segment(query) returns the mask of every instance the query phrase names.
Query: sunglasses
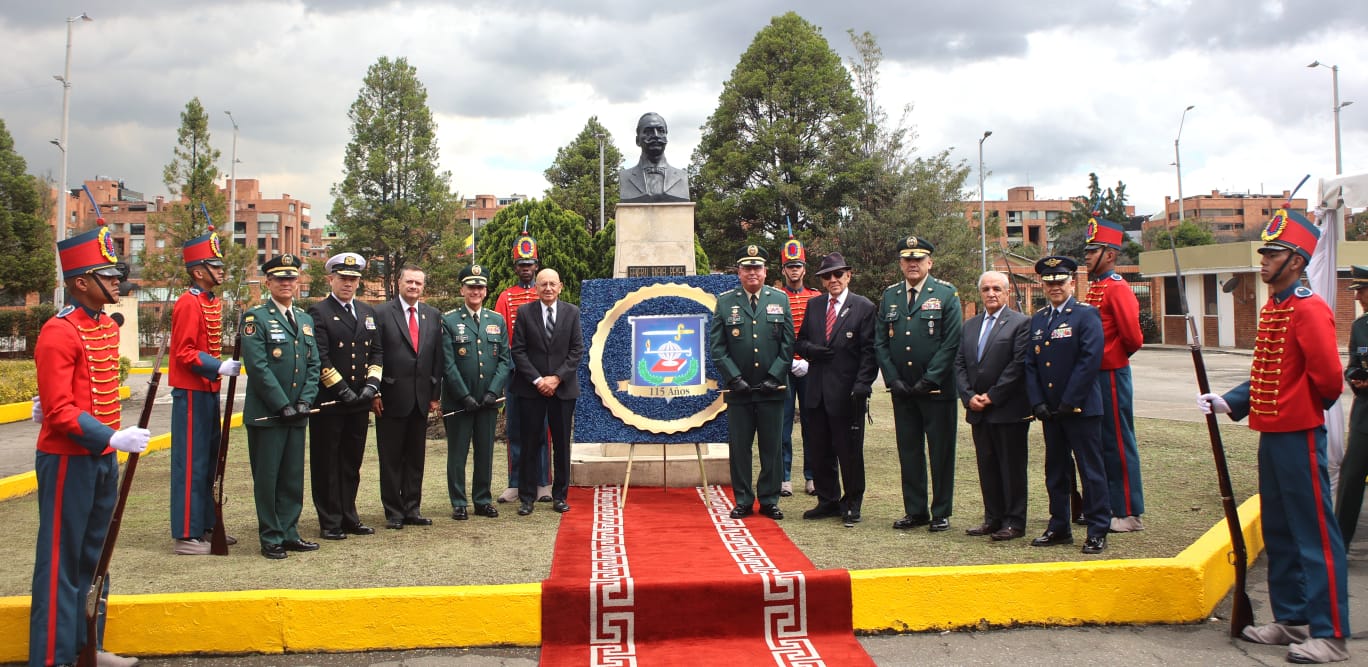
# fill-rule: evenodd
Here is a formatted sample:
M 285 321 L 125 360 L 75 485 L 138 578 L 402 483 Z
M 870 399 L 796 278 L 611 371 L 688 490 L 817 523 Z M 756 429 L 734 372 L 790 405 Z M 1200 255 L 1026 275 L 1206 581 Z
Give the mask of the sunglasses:
M 835 270 L 819 276 L 824 281 L 834 279 L 839 279 L 843 278 L 846 274 L 846 270 Z

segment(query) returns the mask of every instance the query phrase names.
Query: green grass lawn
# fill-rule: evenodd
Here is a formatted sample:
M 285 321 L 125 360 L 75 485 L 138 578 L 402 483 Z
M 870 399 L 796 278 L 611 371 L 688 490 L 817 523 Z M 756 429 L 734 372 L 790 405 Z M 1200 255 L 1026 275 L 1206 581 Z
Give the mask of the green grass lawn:
M 363 520 L 377 529 L 377 535 L 322 542 L 322 550 L 271 562 L 259 556 L 245 436 L 240 429 L 234 433 L 226 479 L 226 524 L 240 542 L 226 558 L 173 556 L 169 527 L 169 452 L 163 451 L 141 457 L 112 567 L 115 594 L 266 589 L 314 589 L 519 583 L 540 581 L 548 575 L 559 516 L 544 503 L 529 517 L 517 517 L 514 506 L 500 505 L 501 517 L 451 521 L 446 491 L 445 440 L 429 440 L 422 512 L 434 520 L 433 527 L 384 530 L 373 436 L 363 468 L 359 506 Z M 890 404 L 876 399 L 866 438 L 867 492 L 861 525 L 846 530 L 837 520 L 803 521 L 800 513 L 816 503 L 801 492 L 801 451 L 795 452 L 796 495 L 780 502 L 788 517 L 780 524 L 818 567 L 855 569 L 1087 560 L 1076 547 L 1032 548 L 1028 539 L 1043 531 L 1047 519 L 1043 469 L 1043 444 L 1038 427 L 1031 430 L 1027 539 L 997 543 L 963 534 L 981 520 L 982 509 L 968 425 L 959 423 L 954 516 L 950 532 L 896 531 L 890 525 L 903 514 Z M 1144 473 L 1147 531 L 1111 536 L 1105 558 L 1173 557 L 1223 517 L 1205 424 L 1139 418 L 1137 427 Z M 0 543 L 0 595 L 29 595 L 38 514 L 35 495 L 0 503 L 0 525 L 6 526 L 7 539 Z M 1256 492 L 1255 435 L 1242 425 L 1221 424 L 1237 501 Z M 310 499 L 306 472 L 305 507 L 300 526 L 303 537 L 317 541 L 318 527 Z M 503 444 L 496 444 L 494 494 L 504 489 Z M 643 502 L 660 490 L 633 489 L 631 502 Z

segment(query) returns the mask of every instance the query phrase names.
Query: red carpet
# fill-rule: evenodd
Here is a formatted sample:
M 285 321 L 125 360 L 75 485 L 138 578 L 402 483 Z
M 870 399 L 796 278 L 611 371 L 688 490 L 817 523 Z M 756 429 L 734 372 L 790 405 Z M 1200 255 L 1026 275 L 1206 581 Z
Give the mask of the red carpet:
M 733 500 L 715 486 L 706 503 L 701 489 L 635 489 L 624 510 L 618 510 L 619 487 L 571 488 L 569 500 L 574 509 L 561 520 L 550 577 L 542 584 L 542 666 L 723 664 L 733 667 L 744 665 L 874 665 L 852 634 L 850 579 L 845 570 L 817 570 L 771 519 L 753 516 L 739 521 L 728 518 Z

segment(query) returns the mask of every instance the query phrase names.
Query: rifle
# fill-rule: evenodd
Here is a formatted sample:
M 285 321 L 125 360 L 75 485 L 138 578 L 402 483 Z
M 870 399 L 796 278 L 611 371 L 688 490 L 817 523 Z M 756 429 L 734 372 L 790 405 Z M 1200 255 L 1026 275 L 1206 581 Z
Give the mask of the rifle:
M 213 487 L 215 506 L 215 524 L 211 534 L 211 555 L 229 555 L 223 511 L 224 498 L 223 483 L 224 479 L 237 380 L 238 375 L 228 377 L 226 403 L 221 425 L 221 435 L 217 457 Z M 242 337 L 241 327 L 242 323 L 239 317 L 233 356 L 234 361 L 240 360 Z
M 99 603 L 108 578 L 108 573 L 127 500 L 140 455 L 136 453 L 129 453 L 119 487 L 117 500 L 87 596 L 85 612 L 86 630 L 86 642 L 78 658 L 78 666 L 83 667 L 95 667 L 98 638 L 98 617 Z M 161 367 L 167 348 L 169 332 L 162 337 L 137 427 L 147 428 L 161 378 Z
M 1244 628 L 1253 624 L 1253 615 L 1251 602 L 1246 590 L 1248 555 L 1234 496 L 1217 418 L 1214 412 L 1206 415 L 1206 423 L 1216 469 L 1224 514 L 1231 538 L 1235 575 L 1229 636 L 1233 638 L 1240 637 Z M 1190 346 L 1199 392 L 1204 394 L 1210 393 L 1210 387 L 1195 319 L 1191 313 L 1186 296 L 1185 283 L 1181 269 L 1171 226 L 1168 232 L 1182 311 L 1192 338 Z
M 1010 262 L 1009 254 L 1004 243 L 999 247 L 1009 279 L 1009 286 L 1012 290 L 1017 308 L 1017 311 L 1029 317 L 1030 315 L 1024 311 L 1021 293 L 1016 284 L 1016 278 Z

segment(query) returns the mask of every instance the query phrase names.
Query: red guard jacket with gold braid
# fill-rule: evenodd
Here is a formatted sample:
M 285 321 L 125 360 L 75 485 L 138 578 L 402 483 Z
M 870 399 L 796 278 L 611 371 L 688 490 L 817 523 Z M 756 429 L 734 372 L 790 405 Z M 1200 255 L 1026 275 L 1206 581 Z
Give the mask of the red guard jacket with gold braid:
M 504 318 L 509 334 L 507 338 L 511 350 L 512 337 L 511 333 L 517 317 L 517 311 L 521 306 L 539 299 L 535 286 L 522 287 L 516 284 L 502 291 L 496 302 L 495 311 Z
M 792 292 L 786 284 L 781 289 L 788 298 L 791 312 L 793 317 L 795 334 L 800 331 L 805 317 L 808 302 L 811 298 L 822 295 L 820 291 L 803 286 L 800 291 Z M 802 357 L 794 353 L 794 359 L 801 359 Z
M 68 307 L 43 325 L 35 347 L 35 362 L 38 369 L 38 389 L 43 412 L 43 420 L 36 448 L 45 453 L 71 455 L 105 454 L 113 451 L 108 445 L 109 439 L 121 426 L 119 391 L 119 329 L 110 317 L 98 312 L 93 315 L 82 307 Z
M 1272 297 L 1261 309 L 1248 388 L 1249 426 L 1259 432 L 1289 432 L 1305 430 L 1323 425 L 1326 402 L 1340 396 L 1343 384 L 1342 369 L 1338 352 L 1333 314 L 1325 302 L 1306 287 L 1297 287 L 1292 295 L 1279 301 Z
M 1104 345 L 1104 351 L 1100 369 L 1111 370 L 1129 366 L 1129 358 L 1143 345 L 1143 334 L 1140 327 L 1138 301 L 1128 283 L 1114 271 L 1092 280 L 1085 299 L 1086 303 L 1097 308 L 1102 318 Z
M 220 387 L 218 371 L 221 361 L 223 325 L 222 318 L 222 300 L 211 293 L 193 286 L 179 297 L 173 309 L 168 373 L 170 387 L 197 391 L 218 392 Z

